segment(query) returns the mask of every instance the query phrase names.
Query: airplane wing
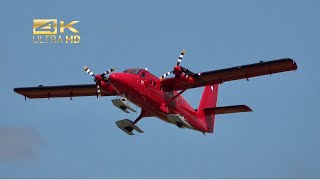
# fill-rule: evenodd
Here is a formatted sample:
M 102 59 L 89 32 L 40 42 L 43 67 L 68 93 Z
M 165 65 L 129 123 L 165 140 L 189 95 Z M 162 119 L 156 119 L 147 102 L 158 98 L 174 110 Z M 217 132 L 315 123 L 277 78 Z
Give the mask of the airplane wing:
M 274 60 L 272 61 L 262 62 L 246 65 L 239 66 L 223 69 L 205 72 L 194 74 L 194 81 L 192 84 L 183 82 L 177 78 L 167 78 L 162 80 L 161 84 L 164 90 L 166 91 L 179 90 L 183 90 L 187 88 L 193 88 L 222 83 L 224 82 L 242 79 L 248 79 L 254 77 L 265 75 L 273 74 L 288 71 L 297 70 L 297 65 L 295 61 L 289 58 L 282 59 Z
M 64 97 L 68 97 L 89 96 L 97 96 L 97 92 L 96 85 L 94 84 L 83 84 L 81 85 L 72 85 L 52 86 L 44 86 L 40 85 L 39 87 L 30 87 L 14 88 L 15 92 L 31 99 L 36 98 L 45 98 Z M 101 96 L 110 96 L 117 95 L 116 91 L 112 90 L 108 91 L 104 90 L 102 90 Z

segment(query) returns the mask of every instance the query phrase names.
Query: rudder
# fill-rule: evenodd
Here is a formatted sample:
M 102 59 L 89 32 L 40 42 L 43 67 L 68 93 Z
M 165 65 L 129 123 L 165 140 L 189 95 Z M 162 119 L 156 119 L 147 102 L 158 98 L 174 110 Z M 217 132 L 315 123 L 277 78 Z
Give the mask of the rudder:
M 197 112 L 199 118 L 203 120 L 207 126 L 208 132 L 212 133 L 213 132 L 215 119 L 215 114 L 210 114 L 203 110 L 206 108 L 215 108 L 217 104 L 218 92 L 218 84 L 214 84 L 216 85 L 205 86 L 200 102 Z

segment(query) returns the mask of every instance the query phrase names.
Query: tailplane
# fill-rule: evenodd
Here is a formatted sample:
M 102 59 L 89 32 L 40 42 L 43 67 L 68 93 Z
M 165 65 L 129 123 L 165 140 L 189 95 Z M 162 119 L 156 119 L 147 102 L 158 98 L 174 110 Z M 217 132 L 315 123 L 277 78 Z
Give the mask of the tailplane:
M 218 107 L 210 108 L 205 108 L 202 110 L 206 113 L 204 114 L 228 114 L 233 113 L 246 112 L 250 112 L 252 111 L 251 108 L 245 105 L 235 105 L 231 106 Z
M 197 110 L 197 114 L 200 119 L 203 120 L 207 127 L 207 132 L 212 133 L 213 133 L 215 120 L 215 115 L 220 114 L 226 114 L 244 112 L 250 112 L 252 111 L 248 106 L 244 105 L 235 105 L 231 106 L 217 107 L 218 88 L 218 84 L 210 86 L 205 86 L 199 106 Z

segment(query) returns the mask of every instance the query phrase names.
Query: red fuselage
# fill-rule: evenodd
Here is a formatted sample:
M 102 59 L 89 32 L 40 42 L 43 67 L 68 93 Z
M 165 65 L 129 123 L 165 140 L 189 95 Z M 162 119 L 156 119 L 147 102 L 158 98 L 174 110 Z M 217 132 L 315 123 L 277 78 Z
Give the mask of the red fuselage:
M 113 73 L 109 76 L 110 84 L 102 85 L 103 89 L 107 88 L 109 92 L 113 87 L 117 92 L 118 94 L 126 98 L 139 107 L 154 116 L 167 122 L 170 122 L 167 116 L 169 114 L 178 114 L 183 116 L 187 122 L 191 125 L 193 129 L 203 132 L 207 132 L 207 128 L 206 124 L 199 120 L 199 118 L 196 112 L 182 96 L 180 95 L 174 98 L 173 97 L 179 93 L 175 91 L 167 92 L 163 91 L 161 86 L 160 79 L 155 76 L 149 72 L 145 70 L 141 69 L 130 69 L 120 73 Z

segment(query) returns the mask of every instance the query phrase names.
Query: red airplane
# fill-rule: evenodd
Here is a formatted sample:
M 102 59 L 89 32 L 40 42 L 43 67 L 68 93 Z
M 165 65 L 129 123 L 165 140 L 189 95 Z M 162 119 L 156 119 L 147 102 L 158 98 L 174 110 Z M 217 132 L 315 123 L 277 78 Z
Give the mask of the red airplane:
M 66 97 L 91 96 L 119 96 L 111 102 L 125 112 L 136 111 L 130 106 L 129 101 L 141 108 L 141 113 L 135 121 L 124 119 L 116 122 L 117 126 L 129 135 L 133 135 L 133 129 L 142 134 L 143 131 L 135 125 L 144 117 L 156 117 L 166 122 L 171 123 L 181 128 L 187 128 L 206 133 L 213 133 L 215 120 L 215 115 L 233 113 L 252 111 L 247 105 L 240 105 L 217 107 L 218 85 L 224 82 L 241 79 L 247 79 L 258 76 L 267 75 L 293 70 L 297 70 L 297 64 L 291 58 L 286 58 L 265 62 L 261 61 L 258 63 L 211 71 L 199 73 L 193 73 L 188 69 L 180 66 L 181 61 L 186 51 L 182 51 L 173 70 L 158 78 L 146 70 L 142 69 L 134 68 L 126 70 L 120 73 L 112 73 L 115 69 L 111 69 L 99 75 L 95 75 L 87 66 L 83 69 L 90 75 L 94 77 L 95 84 L 73 85 L 51 86 L 46 86 L 14 88 L 14 91 L 22 95 L 26 98 L 43 98 Z M 188 89 L 202 87 L 204 86 L 204 90 L 198 108 L 195 109 L 180 95 Z M 170 74 L 174 74 L 173 78 L 164 78 Z M 105 75 L 110 74 L 109 77 Z

